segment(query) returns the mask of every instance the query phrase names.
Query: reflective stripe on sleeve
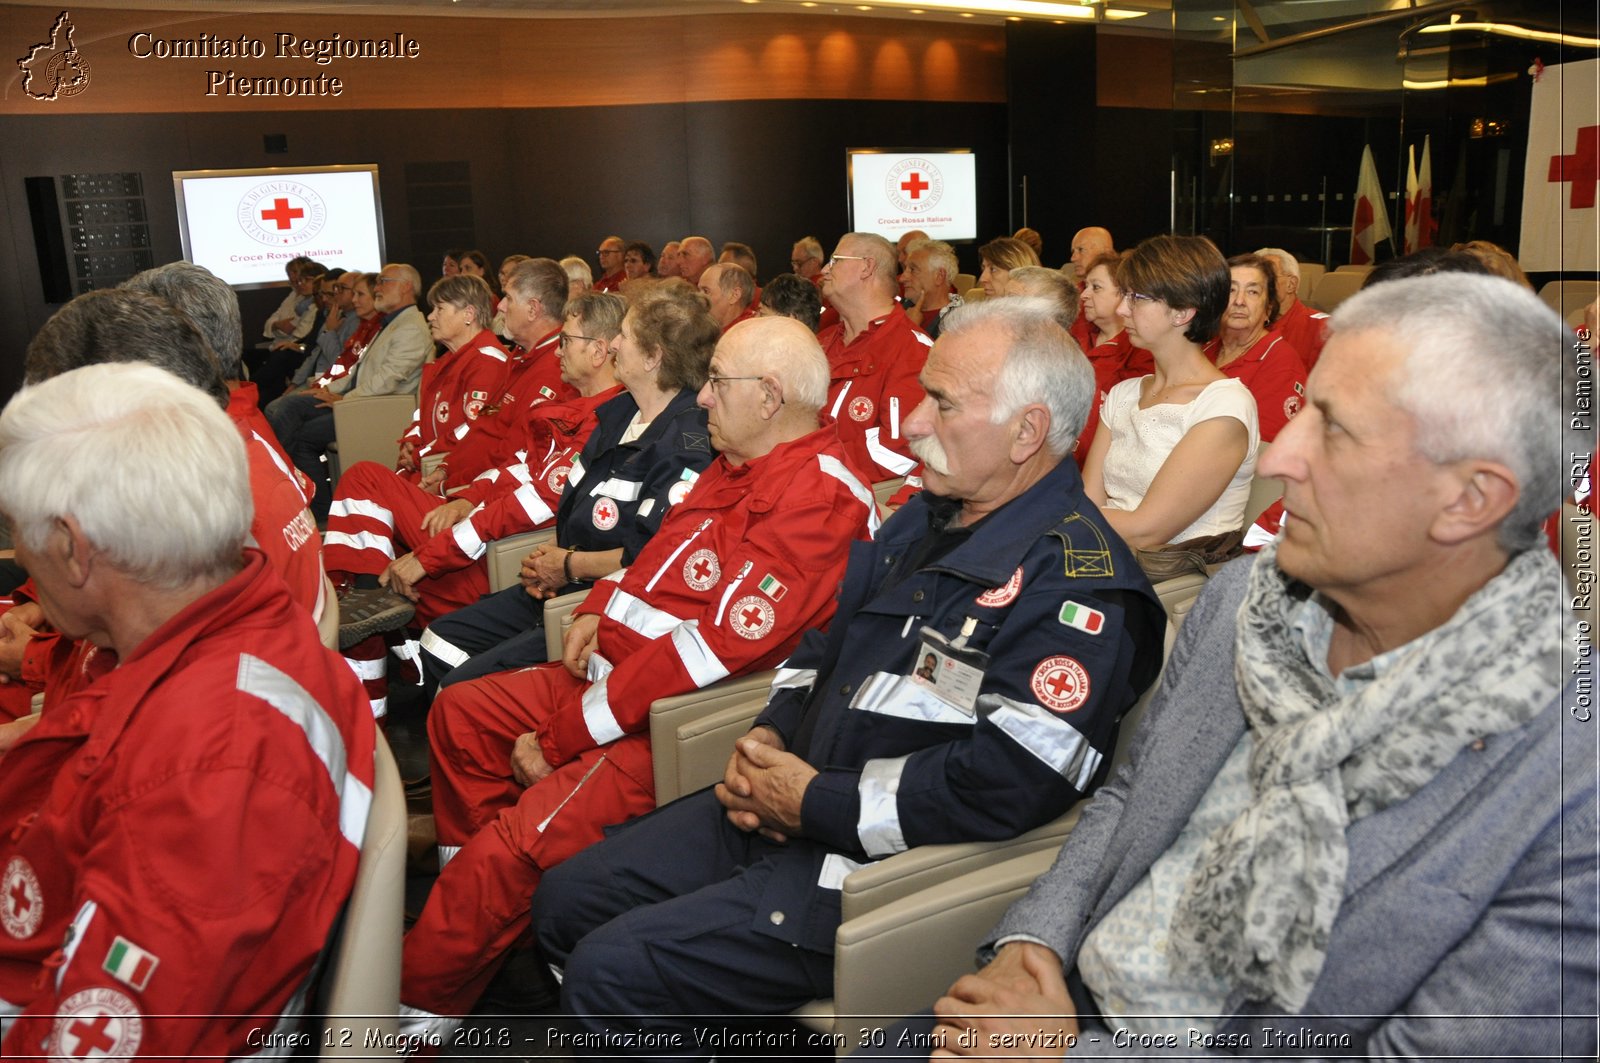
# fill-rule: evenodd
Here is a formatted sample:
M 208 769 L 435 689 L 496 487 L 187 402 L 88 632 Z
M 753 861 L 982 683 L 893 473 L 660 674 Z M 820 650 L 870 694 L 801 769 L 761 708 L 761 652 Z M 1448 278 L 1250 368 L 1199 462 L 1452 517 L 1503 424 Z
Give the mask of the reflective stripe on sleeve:
M 371 789 L 348 770 L 346 747 L 337 726 L 318 702 L 294 679 L 265 661 L 248 654 L 240 654 L 236 689 L 265 701 L 301 729 L 312 752 L 323 764 L 340 803 L 340 829 L 345 838 L 359 849 L 363 840 L 372 797 Z
M 469 517 L 460 521 L 452 528 L 451 533 L 457 545 L 468 558 L 475 561 L 482 557 L 486 550 L 486 545 Z
M 1058 773 L 1080 793 L 1087 787 L 1100 765 L 1102 754 L 1094 748 L 1087 738 L 1063 718 L 1037 705 L 990 694 L 979 696 L 978 708 L 992 724 L 1036 758 Z
M 771 687 L 774 691 L 781 689 L 801 689 L 808 688 L 814 685 L 817 675 L 817 670 L 807 668 L 803 669 L 780 667 L 776 672 Z
M 916 463 L 914 459 L 902 455 L 884 446 L 880 441 L 881 429 L 875 426 L 865 433 L 866 446 L 870 457 L 880 466 L 894 475 L 904 476 L 914 468 Z
M 553 521 L 554 515 L 535 489 L 530 483 L 516 489 L 514 496 L 525 514 L 537 527 Z
M 653 606 L 620 588 L 614 590 L 604 609 L 604 615 L 648 639 L 657 639 L 685 623 L 683 619 Z
M 907 848 L 898 815 L 897 792 L 904 769 L 909 758 L 908 754 L 899 758 L 869 760 L 863 768 L 858 785 L 860 812 L 857 830 L 863 849 L 869 856 L 880 857 L 903 851 Z
M 837 420 L 846 398 L 854 381 L 848 381 L 841 390 L 835 401 L 833 406 L 830 411 L 830 416 Z
M 591 684 L 582 696 L 582 712 L 586 727 L 597 746 L 603 746 L 623 737 L 625 733 L 616 718 L 607 698 L 607 679 L 603 678 Z
M 671 641 L 682 664 L 697 688 L 703 688 L 728 676 L 730 672 L 713 651 L 700 633 L 698 621 L 691 621 L 672 629 Z

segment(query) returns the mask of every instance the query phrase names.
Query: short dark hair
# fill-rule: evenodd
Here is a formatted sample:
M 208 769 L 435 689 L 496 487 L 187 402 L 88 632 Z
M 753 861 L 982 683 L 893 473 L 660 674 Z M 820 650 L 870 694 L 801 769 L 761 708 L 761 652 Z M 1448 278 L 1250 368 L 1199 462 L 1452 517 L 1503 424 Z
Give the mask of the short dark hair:
M 657 262 L 657 257 L 655 252 L 649 244 L 642 241 L 630 241 L 623 248 L 624 257 L 629 253 L 638 253 L 650 273 L 654 273 Z
M 219 361 L 199 328 L 186 314 L 155 293 L 130 288 L 92 290 L 73 299 L 49 319 L 31 341 L 25 356 L 25 382 L 34 384 L 84 366 L 108 363 L 143 362 L 155 365 L 209 394 L 225 410 L 230 398 Z
M 1197 236 L 1160 235 L 1144 240 L 1129 253 L 1118 268 L 1116 280 L 1124 292 L 1135 292 L 1159 298 L 1174 310 L 1194 309 L 1195 313 L 1183 335 L 1191 342 L 1202 344 L 1214 339 L 1229 299 L 1231 276 L 1222 254 L 1210 240 Z
M 1495 275 L 1478 257 L 1467 252 L 1439 247 L 1429 247 L 1375 266 L 1368 274 L 1362 285 L 1363 290 L 1377 284 L 1408 277 L 1425 276 L 1443 272 L 1453 272 L 1483 275 Z
M 1269 326 L 1279 318 L 1280 305 L 1276 282 L 1276 273 L 1272 263 L 1263 256 L 1251 253 L 1234 255 L 1226 260 L 1230 271 L 1230 291 L 1231 289 L 1231 269 L 1238 267 L 1253 268 L 1260 272 L 1265 278 L 1266 306 L 1267 312 L 1265 322 Z
M 722 246 L 718 257 L 731 256 L 732 261 L 744 268 L 753 279 L 758 276 L 757 259 L 752 247 L 746 243 L 734 241 L 727 241 Z
M 820 294 L 815 284 L 793 273 L 786 272 L 771 278 L 762 288 L 761 305 L 771 308 L 777 314 L 797 320 L 815 332 L 819 325 L 822 308 Z
M 720 325 L 711 317 L 704 295 L 686 285 L 668 285 L 653 288 L 634 303 L 628 312 L 633 319 L 632 331 L 637 342 L 646 350 L 661 353 L 658 383 L 665 389 L 698 389 L 705 383 L 711 356 L 721 332 Z

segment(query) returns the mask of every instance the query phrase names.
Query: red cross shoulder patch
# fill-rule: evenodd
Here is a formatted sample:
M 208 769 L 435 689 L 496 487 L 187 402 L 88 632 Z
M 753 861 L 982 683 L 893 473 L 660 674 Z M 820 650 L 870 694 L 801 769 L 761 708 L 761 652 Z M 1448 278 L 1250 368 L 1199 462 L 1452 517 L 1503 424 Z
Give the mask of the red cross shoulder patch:
M 1003 607 L 1014 601 L 1019 595 L 1023 578 L 1023 570 L 1019 566 L 1003 585 L 985 591 L 976 598 L 976 605 L 987 607 Z
M 1039 663 L 1031 676 L 1031 689 L 1043 705 L 1057 712 L 1071 712 L 1082 706 L 1088 699 L 1090 691 L 1090 680 L 1087 672 L 1076 659 L 1063 655 L 1049 657 Z
M 8 863 L 0 883 L 0 923 L 11 936 L 20 940 L 30 938 L 38 929 L 44 915 L 44 902 L 39 881 L 28 861 L 21 857 L 13 857 Z
M 741 637 L 752 640 L 759 640 L 769 634 L 775 626 L 775 611 L 772 605 L 763 598 L 756 595 L 747 595 L 733 603 L 730 614 L 730 624 L 734 632 Z
M 95 987 L 71 995 L 60 1003 L 51 1038 L 46 1048 L 57 1059 L 126 1059 L 135 1055 L 142 1040 L 142 1016 L 133 1001 L 126 995 L 114 989 Z
M 869 397 L 862 396 L 854 399 L 849 403 L 847 409 L 850 417 L 859 422 L 865 422 L 871 419 L 875 409 L 873 401 Z
M 608 497 L 601 495 L 594 504 L 592 512 L 592 520 L 593 526 L 600 530 L 609 530 L 617 525 L 620 518 L 620 511 L 615 501 Z

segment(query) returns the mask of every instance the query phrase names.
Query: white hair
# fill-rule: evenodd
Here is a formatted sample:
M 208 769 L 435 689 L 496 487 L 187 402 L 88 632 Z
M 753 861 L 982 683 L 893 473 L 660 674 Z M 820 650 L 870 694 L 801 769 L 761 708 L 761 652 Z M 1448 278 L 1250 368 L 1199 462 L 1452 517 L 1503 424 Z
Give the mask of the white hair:
M 210 396 L 161 369 L 135 362 L 85 366 L 22 389 L 0 413 L 0 508 L 12 519 L 18 539 L 32 549 L 43 549 L 54 521 L 69 515 L 116 569 L 142 582 L 169 589 L 201 577 L 225 577 L 237 569 L 253 514 L 245 447 L 235 426 Z
M 1529 290 L 1500 277 L 1451 272 L 1399 279 L 1366 288 L 1339 306 L 1330 320 L 1330 335 L 1371 331 L 1385 334 L 1407 349 L 1394 400 L 1416 419 L 1417 452 L 1437 463 L 1469 459 L 1492 460 L 1510 468 L 1519 485 L 1519 499 L 1499 529 L 1499 543 L 1513 553 L 1539 543 L 1542 523 L 1568 492 L 1571 455 L 1588 455 L 1593 448 L 1575 429 L 1570 388 L 1564 387 L 1563 374 L 1569 364 L 1578 379 L 1593 380 L 1589 355 L 1574 349 L 1574 337 L 1559 317 Z
M 1301 277 L 1299 263 L 1293 254 L 1281 248 L 1265 247 L 1254 252 L 1255 256 L 1273 259 L 1280 274 L 1291 276 L 1297 280 Z
M 941 339 L 987 326 L 996 327 L 1010 341 L 994 385 L 992 423 L 1002 424 L 1029 403 L 1043 404 L 1050 413 L 1051 423 L 1045 444 L 1050 453 L 1060 457 L 1070 452 L 1085 423 L 1096 390 L 1093 370 L 1076 342 L 1057 321 L 1057 308 L 1046 300 L 1029 297 L 1011 297 L 963 305 L 947 315 L 941 327 Z
M 567 256 L 559 261 L 570 282 L 582 283 L 586 287 L 593 283 L 593 273 L 586 260 L 577 256 Z
M 957 256 L 952 246 L 944 241 L 925 240 L 914 243 L 908 250 L 908 254 L 925 249 L 928 251 L 927 266 L 930 271 L 945 270 L 947 284 L 953 285 L 959 268 Z

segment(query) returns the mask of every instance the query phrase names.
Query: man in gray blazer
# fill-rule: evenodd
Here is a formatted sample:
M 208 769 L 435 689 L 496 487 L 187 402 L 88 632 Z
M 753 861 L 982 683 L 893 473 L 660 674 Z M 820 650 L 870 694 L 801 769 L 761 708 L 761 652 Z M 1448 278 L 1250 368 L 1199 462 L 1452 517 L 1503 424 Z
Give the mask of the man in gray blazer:
M 934 1055 L 1177 1056 L 1595 1057 L 1597 897 L 1594 665 L 1540 526 L 1569 490 L 1571 469 L 1594 452 L 1591 406 L 1572 402 L 1572 382 L 1592 379 L 1588 352 L 1532 294 L 1498 278 L 1447 274 L 1378 284 L 1339 307 L 1304 407 L 1261 459 L 1260 473 L 1284 480 L 1287 521 L 1274 544 L 1220 572 L 1189 616 L 1124 769 L 1095 795 L 1053 866 L 1007 914 L 980 951 L 981 970 L 956 982 L 920 1027 Z
M 325 520 L 331 503 L 331 489 L 323 454 L 335 438 L 332 405 L 346 398 L 417 392 L 423 365 L 435 351 L 428 323 L 416 304 L 421 285 L 419 273 L 409 264 L 388 264 L 373 279 L 374 302 L 383 320 L 383 327 L 348 374 L 336 378 L 327 387 L 285 395 L 267 406 L 266 416 L 293 463 L 317 485 L 311 509 L 319 520 Z

